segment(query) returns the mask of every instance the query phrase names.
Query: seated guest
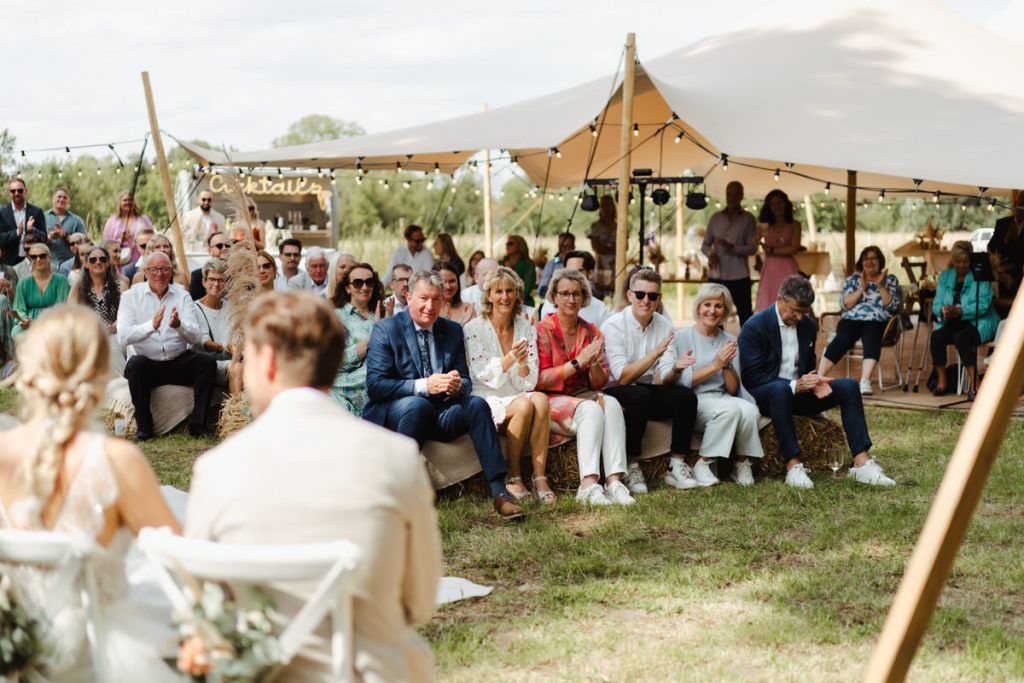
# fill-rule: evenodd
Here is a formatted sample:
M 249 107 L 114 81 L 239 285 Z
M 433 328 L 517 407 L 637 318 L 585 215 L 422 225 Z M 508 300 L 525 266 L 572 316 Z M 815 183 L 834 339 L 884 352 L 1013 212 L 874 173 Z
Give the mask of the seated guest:
M 300 240 L 293 238 L 287 238 L 280 243 L 279 248 L 279 252 L 281 263 L 280 271 L 275 280 L 275 289 L 278 291 L 285 291 L 288 287 L 288 280 L 293 277 L 299 274 L 299 266 L 301 259 L 303 246 Z
M 753 485 L 754 480 L 750 458 L 762 458 L 764 454 L 759 435 L 759 412 L 756 405 L 739 397 L 740 379 L 735 366 L 739 346 L 735 337 L 724 331 L 723 326 L 732 313 L 731 291 L 722 284 L 711 283 L 701 286 L 694 303 L 695 324 L 680 331 L 674 337 L 670 351 L 663 356 L 659 369 L 665 384 L 678 383 L 692 388 L 698 398 L 696 409 L 696 428 L 703 432 L 695 474 L 696 483 L 704 485 L 717 483 L 718 479 L 709 464 L 718 459 L 727 459 L 734 451 L 738 459 L 731 475 L 733 480 L 742 485 Z M 673 359 L 687 358 L 689 366 L 680 372 L 678 363 L 669 362 Z
M 482 250 L 476 250 L 470 256 L 466 270 L 460 276 L 460 281 L 463 291 L 476 284 L 474 276 L 477 263 L 486 256 Z
M 566 254 L 565 261 L 565 268 L 570 268 L 582 273 L 587 281 L 590 294 L 588 298 L 588 302 L 579 312 L 580 317 L 593 325 L 600 327 L 609 315 L 609 310 L 602 300 L 593 295 L 594 289 L 593 280 L 596 269 L 596 262 L 593 255 L 586 251 L 571 251 Z M 539 318 L 543 318 L 555 312 L 555 305 L 548 294 L 541 310 Z
M 328 301 L 333 300 L 337 288 L 348 271 L 358 263 L 355 258 L 351 253 L 343 252 L 338 252 L 331 258 L 328 269 L 328 282 L 325 297 Z
M 846 280 L 840 298 L 842 314 L 836 330 L 836 335 L 825 350 L 819 366 L 819 374 L 825 376 L 838 361 L 860 340 L 863 348 L 863 361 L 859 387 L 862 394 L 872 395 L 871 377 L 880 357 L 883 333 L 891 317 L 898 314 L 901 301 L 898 278 L 885 270 L 885 258 L 878 247 L 869 246 L 862 251 L 855 267 L 857 271 Z
M 977 345 L 993 339 L 999 319 L 992 305 L 993 295 L 992 285 L 988 282 L 975 282 L 971 269 L 970 257 L 972 250 L 970 242 L 958 241 L 952 246 L 950 267 L 939 274 L 932 310 L 935 320 L 935 328 L 931 335 L 930 344 L 932 363 L 937 375 L 936 387 L 933 393 L 938 397 L 949 393 L 946 374 L 947 356 L 946 346 L 955 345 L 968 378 L 970 401 L 975 398 L 977 383 Z
M 197 353 L 190 348 L 201 343 L 201 334 L 194 302 L 185 287 L 171 283 L 171 263 L 169 257 L 160 250 L 148 256 L 145 268 L 146 285 L 131 288 L 122 296 L 117 319 L 117 339 L 129 356 L 125 369 L 134 410 L 137 429 L 136 439 L 140 441 L 151 439 L 155 435 L 150 403 L 151 392 L 157 387 L 168 384 L 193 387 L 194 405 L 187 428 L 192 436 L 199 436 L 205 432 L 206 416 L 216 375 L 216 363 L 211 356 Z
M 81 268 L 81 250 L 92 245 L 92 240 L 86 233 L 76 233 L 68 236 L 67 241 L 68 246 L 71 253 L 70 257 L 60 262 L 57 272 L 67 277 L 73 269 Z
M 546 296 L 549 283 L 554 271 L 565 266 L 565 259 L 568 253 L 575 250 L 575 237 L 573 233 L 569 232 L 565 232 L 558 235 L 558 253 L 549 261 L 545 265 L 539 280 L 538 289 L 538 293 L 542 298 Z
M 321 298 L 326 297 L 328 268 L 328 263 L 325 251 L 318 247 L 312 247 L 307 251 L 306 260 L 306 269 L 288 280 L 288 285 L 290 289 L 310 291 Z
M 226 233 L 218 231 L 210 232 L 206 240 L 206 245 L 211 259 L 217 259 L 226 258 L 228 249 L 230 248 L 230 239 Z M 191 271 L 189 290 L 193 300 L 197 300 L 203 297 L 206 293 L 203 283 L 206 276 L 201 267 Z M 209 194 L 208 192 L 204 192 L 200 195 Z M 198 223 L 199 217 L 194 220 Z M 200 226 L 195 229 L 202 229 Z
M 442 262 L 448 262 L 455 270 L 460 278 L 465 271 L 465 265 L 462 259 L 459 255 L 453 239 L 451 235 L 446 233 L 440 233 L 435 237 L 432 249 L 436 258 L 435 263 Z
M 481 311 L 483 299 L 482 290 L 482 283 L 490 273 L 495 271 L 500 266 L 496 260 L 488 258 L 483 258 L 477 263 L 474 273 L 474 284 L 460 293 L 462 301 L 473 305 L 478 315 Z
M 20 323 L 11 331 L 14 336 L 29 328 L 32 321 L 48 308 L 66 302 L 69 292 L 69 284 L 65 277 L 56 273 L 51 269 L 50 252 L 46 244 L 39 242 L 30 245 L 27 249 L 27 259 L 33 267 L 29 276 L 19 279 L 16 288 L 13 309 Z
M 387 268 L 383 271 L 385 278 L 383 284 L 388 287 L 390 283 L 390 275 L 395 265 L 401 263 L 408 264 L 414 272 L 429 271 L 433 265 L 434 260 L 430 251 L 424 247 L 426 239 L 422 227 L 411 223 L 404 231 L 405 244 L 396 248 L 389 261 Z
M 1016 192 L 1017 202 L 1012 214 L 996 221 L 992 236 L 986 248 L 994 261 L 994 269 L 999 288 L 999 297 L 1005 299 L 1014 299 L 1024 276 L 1024 213 L 1024 189 Z
M 553 503 L 556 497 L 547 483 L 545 471 L 550 429 L 550 412 L 548 399 L 545 393 L 534 391 L 539 370 L 535 329 L 521 314 L 523 291 L 522 281 L 512 269 L 500 267 L 484 280 L 484 303 L 479 317 L 469 321 L 465 326 L 466 342 L 470 373 L 475 395 L 483 397 L 489 405 L 495 425 L 507 434 L 507 458 L 509 473 L 506 484 L 511 494 L 520 500 L 530 496 L 521 479 L 521 458 L 528 440 L 530 445 L 533 467 L 533 491 L 538 502 Z
M 853 379 L 825 379 L 815 371 L 815 343 L 818 325 L 808 315 L 815 297 L 813 287 L 805 277 L 795 275 L 786 278 L 780 287 L 776 303 L 751 317 L 740 330 L 739 349 L 742 385 L 753 395 L 762 414 L 771 418 L 787 468 L 786 485 L 799 488 L 813 488 L 812 483 L 802 463 L 793 420 L 794 415 L 815 415 L 835 406 L 840 406 L 843 426 L 851 452 L 854 456 L 849 472 L 854 481 L 867 484 L 891 486 L 895 484 L 869 454 L 871 444 L 858 385 Z
M 450 263 L 445 261 L 438 261 L 431 270 L 438 275 L 442 282 L 442 302 L 440 316 L 458 323 L 463 326 L 477 314 L 474 305 L 461 300 L 459 278 L 454 266 Z
M 202 268 L 204 296 L 196 301 L 196 311 L 198 315 L 201 343 L 200 350 L 214 358 L 217 365 L 216 383 L 225 387 L 228 383 L 228 367 L 231 361 L 231 351 L 229 341 L 231 327 L 229 309 L 224 299 L 227 281 L 227 262 L 219 258 L 211 258 Z
M 501 264 L 512 269 L 523 279 L 525 295 L 524 306 L 534 308 L 534 301 L 532 293 L 535 288 L 536 280 L 536 267 L 530 256 L 528 246 L 525 239 L 519 235 L 508 235 L 506 243 L 506 255 Z
M 125 354 L 116 340 L 118 310 L 120 305 L 121 289 L 119 282 L 120 275 L 110 266 L 110 255 L 105 247 L 96 245 L 89 248 L 85 253 L 86 275 L 82 277 L 70 288 L 69 300 L 92 309 L 99 315 L 108 333 L 111 356 L 111 370 L 116 377 L 123 376 L 125 365 Z
M 0 241 L 0 371 L 4 364 L 14 359 L 13 329 L 18 324 L 12 312 L 13 304 L 18 277 L 14 272 L 14 268 L 3 263 L 3 245 Z
M 118 243 L 112 240 L 108 240 L 103 242 L 104 247 L 111 259 L 109 266 L 115 272 L 115 278 L 122 293 L 132 286 L 129 278 L 119 272 L 116 265 L 115 251 L 118 247 Z M 90 241 L 87 246 L 83 248 L 83 254 L 91 249 L 92 245 Z M 69 274 L 69 282 L 72 282 L 72 278 Z M 74 269 L 71 274 L 74 274 Z
M 374 324 L 380 319 L 379 311 L 383 287 L 371 265 L 362 263 L 345 272 L 332 300 L 334 312 L 346 330 L 346 344 L 341 365 L 336 374 L 330 393 L 333 399 L 355 416 L 361 417 L 367 401 L 366 376 L 366 356 Z
M 141 271 L 137 271 L 132 280 L 132 285 L 137 284 L 146 280 L 147 270 L 145 266 L 148 262 L 148 256 L 158 252 L 167 256 L 171 264 L 173 272 L 172 283 L 188 288 L 189 284 L 181 270 L 176 263 L 176 259 L 172 244 L 169 238 L 165 235 L 161 234 L 157 234 L 149 241 L 147 253 L 140 260 L 143 264 Z
M 33 270 L 33 263 L 27 256 L 30 246 L 34 244 L 46 244 L 44 239 L 37 231 L 33 231 L 26 234 L 22 241 L 25 251 L 26 257 L 13 266 L 13 269 L 19 281 L 20 280 L 30 277 Z
M 274 230 L 273 224 L 268 220 L 265 221 L 260 218 L 257 205 L 252 198 L 247 197 L 248 205 L 248 222 L 250 229 L 252 240 L 256 250 L 263 250 L 265 246 L 264 238 Z
M 684 458 L 689 453 L 697 411 L 697 400 L 693 391 L 687 386 L 672 382 L 660 383 L 657 377 L 659 362 L 669 370 L 685 368 L 693 362 L 692 355 L 682 354 L 678 359 L 672 344 L 675 330 L 671 322 L 655 310 L 661 295 L 661 277 L 652 268 L 635 269 L 629 278 L 627 293 L 628 307 L 608 317 L 601 326 L 611 383 L 604 391 L 618 400 L 622 407 L 626 426 L 626 453 L 630 462 L 625 483 L 632 493 L 647 493 L 647 487 L 637 461 L 642 451 L 641 444 L 649 419 L 672 421 L 672 429 L 670 473 L 666 480 L 673 487 L 683 489 L 695 488 Z M 697 472 L 696 482 L 707 487 L 718 482 L 705 463 Z
M 257 420 L 196 460 L 189 498 L 184 533 L 190 537 L 232 544 L 291 544 L 351 540 L 362 552 L 352 590 L 354 655 L 350 662 L 357 680 L 426 683 L 434 678 L 430 646 L 415 630 L 431 619 L 441 571 L 441 547 L 432 490 L 414 442 L 349 415 L 325 395 L 342 358 L 345 332 L 327 304 L 307 293 L 293 291 L 259 297 L 248 311 L 244 326 L 245 386 Z M 300 683 L 332 681 L 329 631 L 324 627 L 279 674 L 278 680 Z M 310 586 L 274 586 L 275 611 L 292 618 L 311 594 Z M 339 448 L 324 448 L 325 444 L 344 444 Z
M 128 262 L 126 266 L 117 255 L 125 251 L 119 247 L 115 249 L 106 243 L 104 243 L 114 260 L 114 265 L 118 270 L 118 272 L 125 276 L 130 283 L 133 279 L 137 271 L 142 268 L 141 258 Z M 142 255 L 148 252 L 149 243 L 155 235 L 155 230 L 150 227 L 142 227 L 136 232 L 135 241 L 136 246 Z
M 427 440 L 448 441 L 469 433 L 492 495 L 496 512 L 506 520 L 522 517 L 522 509 L 507 490 L 504 481 L 507 471 L 496 430 L 487 401 L 472 394 L 472 383 L 467 366 L 462 326 L 440 317 L 442 283 L 436 275 L 421 270 L 411 277 L 407 311 L 385 319 L 375 325 L 371 334 L 366 361 L 366 380 L 369 401 L 363 411 L 364 419 L 415 439 L 420 446 Z
M 277 264 L 273 257 L 266 251 L 261 250 L 256 253 L 257 269 L 257 275 L 259 283 L 259 289 L 261 294 L 276 291 L 280 291 L 277 287 L 278 277 Z
M 604 350 L 604 339 L 598 327 L 581 318 L 580 309 L 588 304 L 591 296 L 589 283 L 578 270 L 563 267 L 553 274 L 547 298 L 555 304 L 556 312 L 536 323 L 539 366 L 537 388 L 549 395 L 552 429 L 558 433 L 576 436 L 580 478 L 576 500 L 592 505 L 632 505 L 635 501 L 622 480 L 627 470 L 626 431 L 622 408 L 614 397 L 599 392 L 609 381 L 609 369 Z M 599 484 L 602 466 L 604 470 L 605 486 Z
M 384 309 L 384 315 L 388 317 L 406 310 L 408 287 L 410 278 L 413 272 L 411 267 L 405 264 L 395 264 L 390 273 L 391 276 L 390 283 L 392 293 L 383 301 Z

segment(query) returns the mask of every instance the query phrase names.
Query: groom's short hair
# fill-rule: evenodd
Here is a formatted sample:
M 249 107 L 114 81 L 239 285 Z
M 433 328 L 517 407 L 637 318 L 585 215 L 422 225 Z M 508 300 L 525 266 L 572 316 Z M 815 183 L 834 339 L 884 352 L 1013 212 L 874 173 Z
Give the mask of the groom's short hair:
M 346 343 L 346 331 L 329 306 L 321 299 L 306 291 L 268 292 L 253 301 L 249 308 L 243 327 L 245 338 L 257 346 L 271 346 L 276 352 L 278 366 L 289 384 L 316 387 L 330 387 L 341 364 Z

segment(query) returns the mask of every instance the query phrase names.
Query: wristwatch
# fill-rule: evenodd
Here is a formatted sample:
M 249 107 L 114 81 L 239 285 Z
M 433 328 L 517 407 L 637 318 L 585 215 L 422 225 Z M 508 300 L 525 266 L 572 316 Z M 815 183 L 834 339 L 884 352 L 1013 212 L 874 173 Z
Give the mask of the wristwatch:
M 577 359 L 573 358 L 574 359 L 570 359 L 570 363 L 574 370 L 578 373 L 580 369 L 580 364 Z

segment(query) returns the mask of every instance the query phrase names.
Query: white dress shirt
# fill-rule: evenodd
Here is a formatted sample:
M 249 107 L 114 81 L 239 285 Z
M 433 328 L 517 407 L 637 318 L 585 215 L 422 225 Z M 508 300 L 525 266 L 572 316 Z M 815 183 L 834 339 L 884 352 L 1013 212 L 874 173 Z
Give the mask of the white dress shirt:
M 309 291 L 322 298 L 326 297 L 328 278 L 325 278 L 321 284 L 316 284 L 308 272 L 303 270 L 288 280 L 288 288 Z
M 140 354 L 153 360 L 165 361 L 175 359 L 194 345 L 200 344 L 202 337 L 194 303 L 187 288 L 171 283 L 161 299 L 152 290 L 148 283 L 141 283 L 122 294 L 117 319 L 117 339 L 122 348 L 126 349 L 128 358 Z M 157 311 L 163 305 L 164 313 L 159 329 L 154 329 L 152 322 Z M 176 307 L 181 324 L 176 329 L 170 326 L 171 312 Z
M 778 378 L 789 380 L 792 391 L 796 394 L 796 383 L 798 367 L 799 344 L 796 325 L 786 325 L 782 320 L 782 316 L 776 303 L 775 309 L 779 322 L 782 353 Z
M 278 272 L 275 277 L 274 284 L 274 290 L 280 292 L 288 290 L 288 279 L 282 272 Z
M 413 320 L 414 329 L 416 334 L 417 352 L 419 348 L 420 338 L 419 332 L 424 329 L 431 333 L 427 335 L 427 343 L 430 355 L 433 372 L 437 373 L 441 372 L 441 360 L 438 354 L 435 339 L 432 328 L 424 328 Z M 414 392 L 417 396 L 428 397 L 430 396 L 427 383 L 427 378 L 417 378 L 414 383 Z
M 28 230 L 26 214 L 27 216 L 27 203 L 21 211 L 17 210 L 12 201 L 11 205 L 15 223 L 15 225 L 23 228 L 24 230 L 19 238 L 19 257 L 24 258 L 26 254 L 24 246 L 24 237 Z M 36 227 L 40 227 L 45 230 L 45 226 L 33 226 Z
M 411 267 L 414 273 L 422 271 L 430 271 L 434 263 L 434 258 L 430 250 L 426 248 L 422 248 L 417 254 L 413 255 L 405 243 L 395 250 L 383 274 L 382 282 L 386 288 L 390 283 L 394 266 L 400 263 L 403 263 Z
M 475 308 L 477 316 L 479 316 L 481 312 L 482 300 L 482 291 L 479 285 L 474 284 L 471 286 L 463 289 L 460 293 L 460 297 L 463 302 L 473 304 Z
M 612 382 L 617 384 L 625 367 L 651 353 L 667 335 L 674 332 L 673 324 L 659 313 L 653 313 L 652 319 L 646 328 L 642 327 L 633 314 L 632 305 L 620 311 L 610 315 L 600 327 L 601 332 L 605 339 L 605 353 L 608 363 Z M 667 351 L 642 375 L 636 379 L 634 383 L 652 384 L 661 359 L 670 352 Z

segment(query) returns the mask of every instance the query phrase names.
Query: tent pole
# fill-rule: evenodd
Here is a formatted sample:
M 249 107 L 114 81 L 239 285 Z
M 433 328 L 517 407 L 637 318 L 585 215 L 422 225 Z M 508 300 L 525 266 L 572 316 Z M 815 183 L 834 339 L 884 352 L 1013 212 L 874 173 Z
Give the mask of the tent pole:
M 675 251 L 675 272 L 671 273 L 674 278 L 684 271 L 681 267 L 683 256 L 685 221 L 684 185 L 677 182 L 675 196 L 675 218 L 676 228 Z M 685 283 L 679 282 L 677 286 L 677 313 L 676 320 L 680 325 L 685 318 L 684 310 Z
M 628 236 L 628 219 L 630 192 L 630 181 L 634 94 L 636 42 L 634 33 L 628 33 L 626 38 L 624 78 L 622 85 L 622 110 L 620 138 L 620 156 L 618 180 L 618 197 L 616 231 L 616 246 L 614 272 L 615 276 L 615 288 L 614 305 L 616 310 L 625 305 L 625 293 L 627 272 L 626 267 Z
M 178 263 L 186 282 L 190 281 L 190 273 L 182 235 L 168 167 L 163 146 L 150 84 L 148 70 L 141 73 L 152 136 L 154 143 L 164 196 L 170 222 L 170 227 L 173 237 L 174 246 L 178 254 Z
M 813 201 L 811 195 L 807 194 L 804 198 L 805 213 L 809 232 L 809 241 L 814 244 L 817 240 L 816 229 L 816 225 L 813 212 Z M 808 245 L 809 248 L 812 245 Z
M 491 185 L 492 181 L 491 172 L 490 152 L 488 148 L 484 153 L 483 198 L 483 208 L 485 243 L 485 256 L 489 258 L 493 256 L 493 228 L 492 189 Z M 487 112 L 488 108 L 486 101 L 483 105 L 483 111 Z
M 928 625 L 1002 442 L 1013 411 L 1024 385 L 1024 297 L 1019 295 L 1014 302 L 988 372 L 966 421 L 889 612 L 863 680 L 869 683 L 903 681 Z
M 845 263 L 845 272 L 847 276 L 853 274 L 855 265 L 856 237 L 855 233 L 856 225 L 857 171 L 848 169 L 847 184 L 845 239 L 846 258 Z

